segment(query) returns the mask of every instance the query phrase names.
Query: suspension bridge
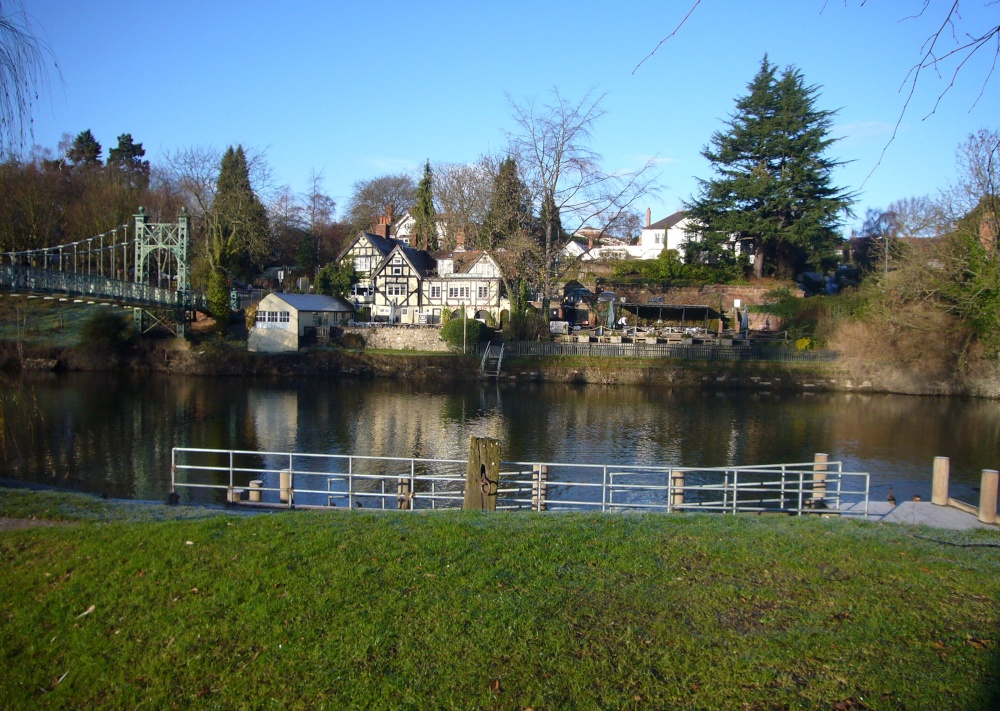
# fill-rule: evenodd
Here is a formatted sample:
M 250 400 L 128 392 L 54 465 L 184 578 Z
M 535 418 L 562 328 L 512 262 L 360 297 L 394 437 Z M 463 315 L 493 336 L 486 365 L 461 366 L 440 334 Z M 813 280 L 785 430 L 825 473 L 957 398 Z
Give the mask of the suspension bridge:
M 41 248 L 0 253 L 0 289 L 16 292 L 73 296 L 113 302 L 133 309 L 136 327 L 141 334 L 161 324 L 181 338 L 185 335 L 186 324 L 195 310 L 207 310 L 205 297 L 190 290 L 188 253 L 189 245 L 189 217 L 184 209 L 174 223 L 150 223 L 141 206 L 131 225 L 124 224 L 104 233 L 74 242 Z

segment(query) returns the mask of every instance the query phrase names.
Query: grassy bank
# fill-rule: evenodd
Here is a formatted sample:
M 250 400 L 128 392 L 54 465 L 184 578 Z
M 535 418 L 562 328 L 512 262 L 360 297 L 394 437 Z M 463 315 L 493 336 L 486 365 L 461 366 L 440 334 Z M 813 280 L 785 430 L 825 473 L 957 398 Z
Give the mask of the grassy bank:
M 687 516 L 291 513 L 170 520 L 180 509 L 150 508 L 147 515 L 117 512 L 117 504 L 75 502 L 75 496 L 0 491 L 0 515 L 42 515 L 85 520 L 77 525 L 0 533 L 4 574 L 0 583 L 0 697 L 5 707 L 434 708 L 691 708 L 986 709 L 999 703 L 1000 556 L 996 548 L 953 546 L 912 537 L 910 529 L 823 519 Z M 963 542 L 1000 543 L 995 532 L 977 532 Z

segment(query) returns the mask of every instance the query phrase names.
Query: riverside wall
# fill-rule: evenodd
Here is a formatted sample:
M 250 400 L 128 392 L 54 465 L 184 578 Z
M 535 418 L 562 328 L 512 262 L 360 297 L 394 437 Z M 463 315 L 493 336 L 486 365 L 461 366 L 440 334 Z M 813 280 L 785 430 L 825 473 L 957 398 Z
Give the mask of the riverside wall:
M 447 346 L 439 337 L 440 327 L 375 326 L 359 328 L 345 328 L 344 333 L 356 334 L 365 339 L 366 347 L 375 349 L 396 350 L 409 350 L 423 352 L 448 352 Z

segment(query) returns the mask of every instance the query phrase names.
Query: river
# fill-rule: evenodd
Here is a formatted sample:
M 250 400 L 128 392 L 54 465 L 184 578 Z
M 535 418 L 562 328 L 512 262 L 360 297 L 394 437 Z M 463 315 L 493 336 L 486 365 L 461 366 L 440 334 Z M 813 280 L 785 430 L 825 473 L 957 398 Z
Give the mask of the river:
M 844 471 L 869 471 L 874 499 L 885 498 L 891 484 L 899 501 L 918 495 L 929 501 L 933 457 L 951 457 L 952 496 L 977 503 L 980 470 L 1000 467 L 1000 409 L 995 401 L 866 394 L 715 391 L 627 386 L 413 382 L 374 380 L 214 378 L 100 373 L 26 374 L 20 382 L 34 404 L 7 412 L 13 442 L 3 460 L 3 477 L 127 498 L 164 500 L 168 492 L 172 446 L 463 459 L 471 435 L 495 437 L 502 442 L 504 460 L 709 466 L 811 461 L 817 451 L 844 462 Z

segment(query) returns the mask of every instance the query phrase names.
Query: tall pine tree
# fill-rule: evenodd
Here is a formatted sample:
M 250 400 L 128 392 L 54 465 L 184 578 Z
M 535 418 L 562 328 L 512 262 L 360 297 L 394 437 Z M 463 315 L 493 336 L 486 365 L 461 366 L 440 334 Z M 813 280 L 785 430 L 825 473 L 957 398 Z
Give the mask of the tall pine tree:
M 433 200 L 432 173 L 428 159 L 425 165 L 424 175 L 418 184 L 416 194 L 416 201 L 412 211 L 415 220 L 414 235 L 417 248 L 435 252 L 439 247 Z
M 211 268 L 208 291 L 210 311 L 223 331 L 230 315 L 228 281 L 230 274 L 245 278 L 266 259 L 269 249 L 269 230 L 266 210 L 252 188 L 245 154 L 241 146 L 228 148 L 222 159 L 212 206 L 206 218 L 209 241 L 208 261 Z
M 794 273 L 808 266 L 821 271 L 836 262 L 837 230 L 855 195 L 833 185 L 831 173 L 840 163 L 825 154 L 835 139 L 829 137 L 834 112 L 816 108 L 819 87 L 806 85 L 801 71 L 789 65 L 780 75 L 765 55 L 760 70 L 748 86 L 749 93 L 736 101 L 736 112 L 725 122 L 727 130 L 715 132 L 702 154 L 711 163 L 717 177 L 699 181 L 699 191 L 686 206 L 694 224 L 685 250 L 689 261 L 715 264 L 732 259 L 732 249 L 737 241 L 752 251 L 754 275 Z
M 516 160 L 509 155 L 500 164 L 493 182 L 492 193 L 488 209 L 478 236 L 477 248 L 491 251 L 503 246 L 508 239 L 528 229 L 532 221 L 528 189 L 518 176 Z

